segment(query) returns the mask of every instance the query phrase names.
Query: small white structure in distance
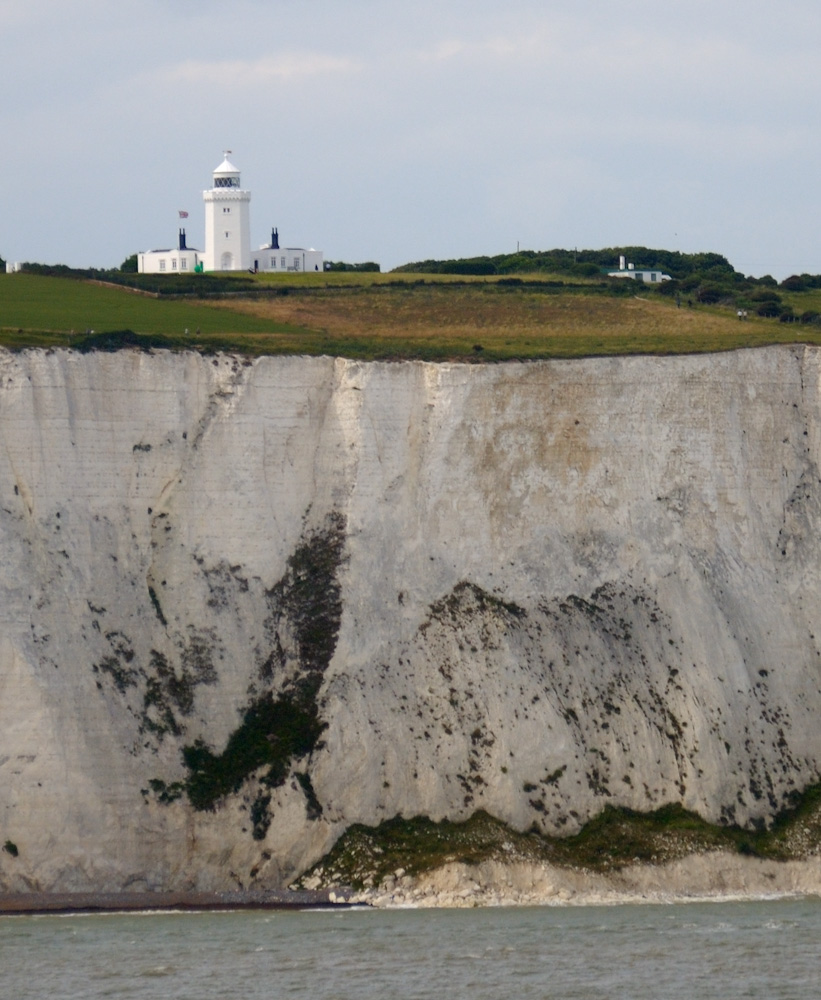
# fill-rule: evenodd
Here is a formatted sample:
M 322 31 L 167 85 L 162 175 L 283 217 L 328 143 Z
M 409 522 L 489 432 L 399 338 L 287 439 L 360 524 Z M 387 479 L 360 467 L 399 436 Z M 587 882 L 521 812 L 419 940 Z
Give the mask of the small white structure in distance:
M 185 229 L 179 229 L 178 248 L 154 250 L 138 254 L 138 273 L 144 273 L 163 274 L 188 273 L 202 270 L 201 256 L 198 250 L 187 247 L 186 242 Z
M 626 258 L 622 255 L 619 259 L 619 270 L 607 271 L 608 277 L 625 278 L 635 280 L 641 280 L 647 283 L 659 283 L 667 280 L 671 280 L 671 276 L 661 271 L 661 269 L 645 268 L 636 268 L 633 263 L 626 264 Z
M 22 262 L 16 262 L 6 261 L 6 273 L 10 274 L 13 273 L 19 273 L 22 269 Z

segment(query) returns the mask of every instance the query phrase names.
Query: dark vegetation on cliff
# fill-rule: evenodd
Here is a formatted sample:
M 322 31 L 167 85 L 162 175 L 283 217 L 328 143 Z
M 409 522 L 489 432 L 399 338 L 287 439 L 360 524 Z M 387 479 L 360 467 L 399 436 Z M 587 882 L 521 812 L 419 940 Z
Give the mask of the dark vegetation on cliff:
M 323 813 L 306 769 L 307 758 L 318 745 L 326 724 L 322 721 L 317 697 L 323 678 L 335 650 L 342 610 L 338 574 L 344 558 L 344 521 L 340 514 L 330 513 L 321 529 L 307 533 L 290 557 L 283 578 L 267 592 L 268 614 L 262 625 L 270 646 L 260 658 L 255 682 L 241 720 L 221 751 L 216 751 L 200 736 L 181 750 L 187 777 L 169 784 L 161 779 L 152 779 L 148 785 L 159 801 L 167 804 L 185 796 L 196 810 L 214 810 L 226 796 L 238 793 L 251 778 L 255 779 L 255 796 L 247 800 L 254 839 L 263 839 L 270 824 L 271 791 L 281 786 L 291 774 L 304 792 L 308 817 L 314 819 Z
M 375 886 L 401 868 L 411 875 L 418 875 L 454 861 L 474 866 L 484 861 L 547 863 L 593 871 L 617 870 L 634 863 L 662 864 L 695 853 L 723 850 L 771 860 L 800 859 L 816 854 L 821 837 L 821 784 L 795 795 L 791 805 L 777 816 L 770 829 L 748 830 L 711 824 L 674 803 L 647 814 L 608 806 L 574 836 L 548 837 L 535 830 L 518 832 L 480 810 L 464 823 L 433 822 L 423 817 L 390 819 L 377 827 L 352 826 L 327 856 L 302 876 L 297 884 L 318 875 L 323 885 Z
M 689 254 L 638 247 L 619 247 L 596 251 L 523 251 L 518 254 L 407 264 L 387 274 L 362 270 L 336 270 L 304 275 L 147 275 L 124 271 L 77 270 L 62 266 L 26 265 L 26 273 L 0 276 L 0 345 L 12 348 L 60 346 L 88 350 L 131 348 L 235 352 L 253 356 L 272 354 L 321 354 L 367 360 L 469 360 L 475 362 L 596 355 L 714 351 L 784 342 L 821 343 L 821 275 L 794 275 L 779 284 L 770 276 L 745 277 L 718 253 Z M 660 267 L 674 279 L 655 285 L 606 276 L 606 269 L 616 267 L 620 254 L 639 267 Z

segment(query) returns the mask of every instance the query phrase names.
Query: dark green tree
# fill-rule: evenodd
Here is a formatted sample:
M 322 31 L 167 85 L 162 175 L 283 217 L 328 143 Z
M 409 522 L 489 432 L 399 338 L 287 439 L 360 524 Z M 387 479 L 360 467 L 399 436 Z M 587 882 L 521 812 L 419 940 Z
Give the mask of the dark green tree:
M 368 262 L 354 263 L 326 261 L 324 267 L 324 271 L 363 272 L 380 272 L 380 265 L 375 262 Z

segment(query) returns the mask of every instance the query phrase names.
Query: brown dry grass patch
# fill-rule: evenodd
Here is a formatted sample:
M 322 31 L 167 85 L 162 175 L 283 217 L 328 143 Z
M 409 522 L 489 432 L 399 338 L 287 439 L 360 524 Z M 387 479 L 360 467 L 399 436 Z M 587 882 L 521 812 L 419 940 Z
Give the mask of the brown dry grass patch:
M 720 350 L 807 338 L 807 331 L 755 317 L 742 324 L 728 310 L 681 307 L 657 296 L 628 298 L 593 293 L 535 290 L 482 282 L 457 287 L 432 282 L 421 284 L 296 290 L 270 300 L 234 301 L 223 307 L 311 331 L 307 337 L 287 338 L 292 349 L 314 352 L 320 344 L 330 353 L 380 357 L 479 357 L 491 360 L 519 357 L 566 357 L 601 354 L 638 353 L 682 353 Z

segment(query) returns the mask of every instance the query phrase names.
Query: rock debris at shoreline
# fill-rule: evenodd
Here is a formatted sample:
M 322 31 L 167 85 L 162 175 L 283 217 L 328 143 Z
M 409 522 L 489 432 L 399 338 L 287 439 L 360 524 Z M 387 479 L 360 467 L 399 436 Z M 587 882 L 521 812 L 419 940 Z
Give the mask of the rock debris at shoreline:
M 417 877 L 410 876 L 401 869 L 377 887 L 354 892 L 349 897 L 351 903 L 362 903 L 379 908 L 402 907 L 451 907 L 573 905 L 613 905 L 621 903 L 670 903 L 815 895 L 821 895 L 821 858 L 784 862 L 745 858 L 722 851 L 688 857 L 663 865 L 632 865 L 616 872 L 596 873 L 542 865 L 486 862 L 474 867 L 455 863 Z

